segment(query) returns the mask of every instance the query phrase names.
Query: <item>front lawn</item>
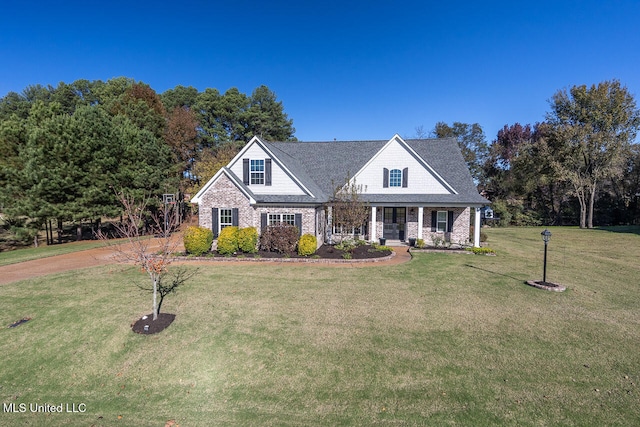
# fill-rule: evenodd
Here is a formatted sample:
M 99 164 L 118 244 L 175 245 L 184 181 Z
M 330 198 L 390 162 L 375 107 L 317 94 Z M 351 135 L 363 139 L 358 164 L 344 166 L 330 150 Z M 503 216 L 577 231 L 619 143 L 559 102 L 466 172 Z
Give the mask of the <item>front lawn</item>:
M 170 327 L 157 335 L 133 334 L 129 324 L 150 311 L 151 299 L 132 283 L 146 279 L 136 268 L 113 266 L 82 270 L 0 286 L 0 355 L 0 399 L 3 404 L 0 425 L 165 425 L 169 419 L 180 425 L 270 425 L 274 426 L 383 425 L 637 425 L 640 415 L 640 234 L 552 227 L 547 279 L 569 287 L 565 293 L 547 292 L 524 285 L 524 280 L 541 279 L 543 245 L 539 228 L 489 229 L 487 245 L 496 250 L 496 257 L 417 253 L 411 262 L 395 266 L 358 268 L 287 264 L 200 265 L 198 276 L 163 303 L 163 311 L 178 315 Z M 63 405 L 63 410 L 83 403 L 84 412 L 30 413 L 29 404 Z M 33 319 L 13 329 L 6 326 L 26 316 Z M 20 404 L 28 410 L 20 414 Z

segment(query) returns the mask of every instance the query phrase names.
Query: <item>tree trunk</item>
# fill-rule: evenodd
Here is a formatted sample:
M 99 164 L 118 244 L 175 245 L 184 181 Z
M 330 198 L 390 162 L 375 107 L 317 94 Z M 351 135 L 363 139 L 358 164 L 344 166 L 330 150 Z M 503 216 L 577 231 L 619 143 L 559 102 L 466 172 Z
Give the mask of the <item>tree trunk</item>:
M 58 219 L 57 231 L 58 241 L 59 244 L 62 244 L 63 224 L 63 223 L 62 219 Z
M 154 322 L 156 320 L 158 316 L 157 297 L 157 278 L 155 275 L 153 278 L 153 318 Z
M 596 191 L 596 185 L 597 184 L 593 183 L 590 193 L 589 207 L 588 228 L 591 229 L 593 228 L 593 222 L 594 206 Z
M 582 229 L 586 228 L 586 213 L 587 211 L 586 202 L 583 191 L 579 191 L 577 194 L 578 199 L 580 204 L 580 228 Z
M 78 241 L 82 240 L 82 225 L 80 222 L 76 227 L 76 241 Z

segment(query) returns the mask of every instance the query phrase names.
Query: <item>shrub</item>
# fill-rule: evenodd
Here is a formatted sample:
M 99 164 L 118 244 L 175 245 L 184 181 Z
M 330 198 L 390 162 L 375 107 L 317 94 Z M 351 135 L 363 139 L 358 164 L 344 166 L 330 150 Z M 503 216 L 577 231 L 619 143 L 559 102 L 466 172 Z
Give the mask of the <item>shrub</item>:
M 183 242 L 187 253 L 192 255 L 201 256 L 210 250 L 213 240 L 213 232 L 208 228 L 193 226 L 189 226 L 186 230 L 183 236 Z
M 257 252 L 258 235 L 256 227 L 247 227 L 238 230 L 237 238 L 239 250 L 246 253 L 253 253 Z
M 336 249 L 348 252 L 352 252 L 356 247 L 357 245 L 356 241 L 350 238 L 345 238 L 339 243 L 335 245 Z
M 367 251 L 370 252 L 388 252 L 390 253 L 394 250 L 390 247 L 385 245 L 371 244 L 372 248 Z
M 281 223 L 276 225 L 268 226 L 260 238 L 260 247 L 262 250 L 282 253 L 289 253 L 295 250 L 299 232 L 297 227 L 286 223 Z
M 415 246 L 417 248 L 424 248 L 426 245 L 424 239 L 417 239 Z
M 316 252 L 317 246 L 317 239 L 314 235 L 308 234 L 304 234 L 306 235 L 301 236 L 298 244 L 298 254 L 302 256 L 307 256 L 311 255 Z
M 238 251 L 238 226 L 229 226 L 222 229 L 218 238 L 217 249 L 219 254 L 224 255 L 230 255 Z
M 486 247 L 474 247 L 472 248 L 468 248 L 466 249 L 476 254 L 482 254 L 486 255 L 491 254 L 495 254 L 495 252 L 493 249 Z

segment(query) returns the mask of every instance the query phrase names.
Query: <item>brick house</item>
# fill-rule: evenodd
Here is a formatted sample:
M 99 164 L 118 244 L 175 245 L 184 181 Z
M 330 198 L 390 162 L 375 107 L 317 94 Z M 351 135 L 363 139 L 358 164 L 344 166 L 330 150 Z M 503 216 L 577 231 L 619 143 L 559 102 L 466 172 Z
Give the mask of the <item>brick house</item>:
M 363 187 L 359 198 L 368 204 L 370 212 L 368 222 L 355 231 L 367 240 L 376 241 L 383 236 L 389 241 L 405 241 L 410 238 L 424 239 L 428 245 L 434 239 L 444 239 L 455 244 L 465 244 L 472 239 L 474 246 L 479 246 L 479 209 L 490 202 L 479 195 L 455 138 L 405 140 L 396 134 L 391 140 L 340 142 L 266 142 L 254 136 L 230 163 L 209 180 L 190 201 L 199 205 L 199 225 L 213 229 L 215 237 L 225 226 L 256 227 L 259 233 L 268 225 L 283 222 L 296 225 L 301 234 L 308 233 L 316 236 L 319 244 L 332 241 L 336 235 L 351 233 L 355 230 L 344 230 L 332 221 L 332 210 L 329 203 L 336 187 L 350 178 Z M 470 236 L 471 208 L 475 210 L 475 234 Z

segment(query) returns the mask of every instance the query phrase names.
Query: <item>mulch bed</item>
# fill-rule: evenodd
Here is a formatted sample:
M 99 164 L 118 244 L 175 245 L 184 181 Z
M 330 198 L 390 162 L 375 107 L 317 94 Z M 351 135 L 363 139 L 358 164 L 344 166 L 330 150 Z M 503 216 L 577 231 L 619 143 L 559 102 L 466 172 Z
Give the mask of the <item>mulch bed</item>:
M 175 314 L 165 313 L 159 313 L 157 318 L 154 322 L 153 318 L 153 314 L 149 314 L 144 316 L 131 325 L 134 332 L 141 334 L 153 334 L 158 333 L 162 331 L 168 327 L 174 320 L 176 316 Z M 148 330 L 144 330 L 146 325 L 148 325 Z
M 330 259 L 340 260 L 344 259 L 344 251 L 337 249 L 333 246 L 324 244 L 318 249 L 314 255 L 308 256 L 299 256 L 297 252 L 289 253 L 284 253 L 263 251 L 259 251 L 254 254 L 239 253 L 231 257 L 274 259 L 291 258 L 298 258 L 307 259 L 311 258 Z M 391 251 L 385 251 L 371 250 L 374 248 L 370 245 L 362 245 L 356 247 L 352 252 L 351 259 L 355 260 L 360 259 L 372 259 L 385 257 L 391 254 Z M 214 257 L 227 257 L 216 253 L 215 252 Z
M 536 288 L 549 291 L 562 292 L 566 290 L 566 287 L 565 287 L 561 285 L 549 282 L 537 281 L 527 281 L 526 283 L 531 286 L 536 287 Z

